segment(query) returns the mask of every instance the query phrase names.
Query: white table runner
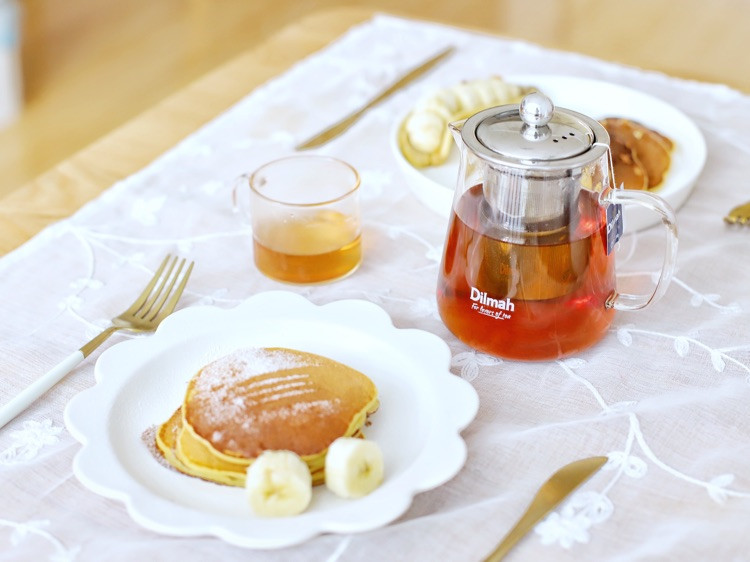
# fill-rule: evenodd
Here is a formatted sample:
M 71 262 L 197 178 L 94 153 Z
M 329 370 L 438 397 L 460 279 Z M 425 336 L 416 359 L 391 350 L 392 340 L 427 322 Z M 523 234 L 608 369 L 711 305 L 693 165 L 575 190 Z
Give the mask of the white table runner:
M 129 302 L 167 252 L 184 254 L 198 263 L 180 307 L 209 303 L 228 308 L 261 291 L 282 288 L 298 292 L 318 304 L 349 297 L 374 301 L 388 311 L 397 327 L 415 327 L 440 335 L 453 351 L 453 372 L 473 383 L 481 399 L 479 415 L 464 433 L 470 455 L 464 469 L 443 487 L 418 495 L 404 516 L 386 527 L 353 536 L 327 535 L 284 550 L 248 552 L 207 537 L 179 538 L 160 535 L 137 525 L 119 502 L 97 496 L 74 479 L 71 463 L 79 445 L 64 428 L 62 411 L 72 396 L 91 385 L 98 352 L 0 433 L 0 560 L 205 560 L 476 560 L 487 554 L 525 508 L 538 486 L 556 469 L 575 458 L 606 454 L 610 463 L 538 527 L 513 553 L 513 560 L 747 560 L 746 526 L 750 518 L 750 351 L 749 230 L 729 227 L 720 220 L 728 208 L 750 198 L 750 98 L 726 87 L 685 81 L 585 57 L 427 23 L 379 15 L 263 86 L 142 171 L 117 184 L 66 221 L 58 222 L 0 261 L 0 404 L 7 400 L 98 331 Z M 708 161 L 692 195 L 678 213 L 680 244 L 676 276 L 664 299 L 648 311 L 619 314 L 604 341 L 574 358 L 540 363 L 506 362 L 473 352 L 449 333 L 437 316 L 434 293 L 446 222 L 415 199 L 391 154 L 390 139 L 396 121 L 421 93 L 465 79 L 530 72 L 594 78 L 628 86 L 668 101 L 693 118 L 707 139 Z M 432 73 L 371 111 L 345 134 L 317 151 L 350 161 L 363 175 L 364 263 L 352 277 L 333 284 L 311 287 L 287 287 L 261 276 L 251 264 L 251 231 L 231 212 L 232 179 L 270 160 L 293 152 L 293 146 L 363 103 L 400 73 L 451 42 L 459 51 Z M 663 234 L 656 228 L 623 239 L 618 265 L 622 271 L 640 272 L 648 261 L 642 256 Z M 117 334 L 107 346 L 129 337 Z

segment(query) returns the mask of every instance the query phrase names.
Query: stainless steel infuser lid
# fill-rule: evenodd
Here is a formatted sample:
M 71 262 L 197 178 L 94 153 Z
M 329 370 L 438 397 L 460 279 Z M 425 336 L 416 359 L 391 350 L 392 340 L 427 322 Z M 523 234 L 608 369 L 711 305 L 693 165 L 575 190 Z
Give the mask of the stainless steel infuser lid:
M 609 149 L 609 136 L 603 126 L 595 120 L 575 111 L 555 107 L 550 99 L 537 91 L 526 96 L 519 104 L 496 107 L 482 111 L 467 119 L 460 131 L 467 150 L 473 153 L 484 163 L 482 185 L 484 199 L 482 214 L 492 224 L 510 233 L 530 233 L 553 232 L 576 222 L 577 214 L 576 201 L 583 169 L 593 162 L 599 162 Z
M 609 135 L 602 125 L 595 120 L 575 111 L 563 108 L 555 108 L 551 100 L 542 93 L 534 92 L 525 97 L 520 104 L 507 105 L 484 110 L 468 118 L 462 128 L 462 137 L 467 147 L 479 157 L 492 163 L 521 170 L 556 171 L 579 168 L 601 157 L 606 151 L 609 144 Z

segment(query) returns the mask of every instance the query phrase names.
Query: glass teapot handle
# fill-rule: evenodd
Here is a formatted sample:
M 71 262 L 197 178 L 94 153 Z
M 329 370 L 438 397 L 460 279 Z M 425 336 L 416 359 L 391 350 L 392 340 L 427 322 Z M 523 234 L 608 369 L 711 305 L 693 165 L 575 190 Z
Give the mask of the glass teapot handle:
M 602 194 L 601 204 L 636 204 L 660 215 L 666 236 L 666 244 L 664 258 L 660 274 L 653 291 L 649 294 L 633 294 L 613 292 L 606 302 L 606 307 L 627 311 L 639 310 L 659 300 L 666 291 L 673 274 L 678 244 L 676 219 L 672 208 L 661 198 L 649 192 L 643 191 L 620 189 L 609 189 Z

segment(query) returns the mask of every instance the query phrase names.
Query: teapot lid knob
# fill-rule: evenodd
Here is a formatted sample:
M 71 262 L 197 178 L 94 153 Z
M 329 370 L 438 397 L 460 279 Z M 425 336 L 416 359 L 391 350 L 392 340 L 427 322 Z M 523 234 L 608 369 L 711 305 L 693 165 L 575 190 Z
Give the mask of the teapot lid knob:
M 521 102 L 519 108 L 519 113 L 521 118 L 526 125 L 533 127 L 543 127 L 547 125 L 551 119 L 554 113 L 554 105 L 550 98 L 539 92 L 532 92 L 524 97 Z

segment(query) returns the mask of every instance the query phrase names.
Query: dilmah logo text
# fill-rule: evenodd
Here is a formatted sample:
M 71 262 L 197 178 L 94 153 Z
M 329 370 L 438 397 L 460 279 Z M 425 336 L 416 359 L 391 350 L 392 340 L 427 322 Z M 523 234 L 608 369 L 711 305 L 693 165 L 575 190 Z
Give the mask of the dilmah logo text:
M 497 319 L 510 319 L 515 307 L 513 302 L 507 297 L 501 300 L 489 297 L 486 292 L 479 291 L 476 287 L 471 287 L 471 293 L 470 298 L 472 302 L 471 308 L 484 315 Z

